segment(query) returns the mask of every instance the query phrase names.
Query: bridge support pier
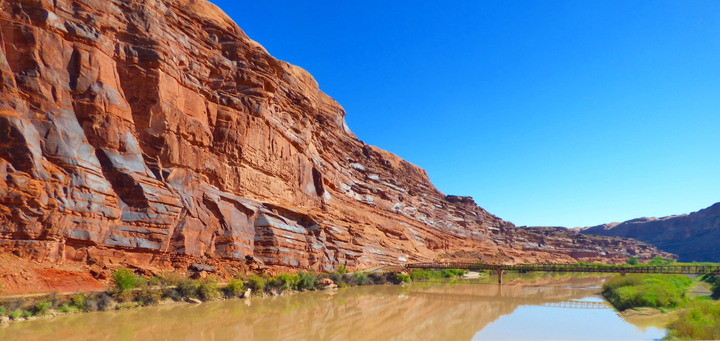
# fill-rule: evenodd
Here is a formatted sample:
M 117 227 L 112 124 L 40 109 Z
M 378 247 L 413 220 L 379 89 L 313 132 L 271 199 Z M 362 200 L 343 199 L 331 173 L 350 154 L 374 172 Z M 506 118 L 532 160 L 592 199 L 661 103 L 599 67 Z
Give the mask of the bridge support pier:
M 620 275 L 624 277 L 626 275 L 626 271 L 622 270 L 620 271 Z
M 502 279 L 504 271 L 503 269 L 498 269 L 500 268 L 496 269 L 497 274 L 498 278 L 498 284 L 502 284 Z

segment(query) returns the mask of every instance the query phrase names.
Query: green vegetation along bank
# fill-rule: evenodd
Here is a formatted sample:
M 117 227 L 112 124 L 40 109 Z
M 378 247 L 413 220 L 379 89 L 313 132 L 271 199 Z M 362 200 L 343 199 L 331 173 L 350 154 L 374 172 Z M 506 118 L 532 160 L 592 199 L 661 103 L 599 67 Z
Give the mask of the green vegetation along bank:
M 678 318 L 669 324 L 666 339 L 671 340 L 687 339 L 702 340 L 715 340 L 720 339 L 720 303 L 716 300 L 720 293 L 720 281 L 716 275 L 704 275 L 698 279 L 712 284 L 712 296 L 705 296 L 689 297 L 687 293 L 689 288 L 693 287 L 696 282 L 686 276 L 675 275 L 634 274 L 623 276 L 617 276 L 610 279 L 603 285 L 602 294 L 619 310 L 647 307 L 654 308 L 664 311 L 678 309 Z
M 614 276 L 604 283 L 602 293 L 614 307 L 620 310 L 642 307 L 647 307 L 661 309 L 674 309 L 686 303 L 687 299 L 686 293 L 689 287 L 693 284 L 693 280 L 683 275 L 636 274 L 631 274 L 624 276 Z
M 257 296 L 275 295 L 292 292 L 354 286 L 410 283 L 415 280 L 458 277 L 464 275 L 466 271 L 454 269 L 440 270 L 423 270 L 413 271 L 408 274 L 396 272 L 379 273 L 375 272 L 349 272 L 341 265 L 335 272 L 327 273 L 299 272 L 295 274 L 284 273 L 272 276 L 266 274 L 243 276 L 221 284 L 215 278 L 194 279 L 182 277 L 172 272 L 146 278 L 126 268 L 116 269 L 112 274 L 113 287 L 105 292 L 79 293 L 69 296 L 60 296 L 54 293 L 40 298 L 30 297 L 4 301 L 0 301 L 0 322 L 14 321 L 53 316 L 57 314 L 127 309 L 137 307 L 155 305 L 162 302 L 177 301 L 187 301 L 197 303 L 204 301 L 219 299 L 246 298 Z

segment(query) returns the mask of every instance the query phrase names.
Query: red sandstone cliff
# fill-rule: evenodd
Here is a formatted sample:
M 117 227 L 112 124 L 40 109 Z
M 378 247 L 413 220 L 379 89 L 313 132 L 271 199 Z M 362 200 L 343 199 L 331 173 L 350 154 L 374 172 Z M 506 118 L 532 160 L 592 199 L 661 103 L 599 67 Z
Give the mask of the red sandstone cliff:
M 286 266 L 330 270 L 343 263 L 352 268 L 449 257 L 483 257 L 488 261 L 519 262 L 547 261 L 568 262 L 578 259 L 623 259 L 631 253 L 650 258 L 657 251 L 644 244 L 617 239 L 596 239 L 558 232 L 520 230 L 476 206 L 472 199 L 442 195 L 429 181 L 425 171 L 388 152 L 362 143 L 346 128 L 343 108 L 320 90 L 312 77 L 300 68 L 275 59 L 243 33 L 221 10 L 203 0 L 0 0 L 0 249 L 42 263 L 57 262 L 87 264 L 102 268 L 123 264 L 151 269 L 183 268 L 195 261 L 245 268 Z

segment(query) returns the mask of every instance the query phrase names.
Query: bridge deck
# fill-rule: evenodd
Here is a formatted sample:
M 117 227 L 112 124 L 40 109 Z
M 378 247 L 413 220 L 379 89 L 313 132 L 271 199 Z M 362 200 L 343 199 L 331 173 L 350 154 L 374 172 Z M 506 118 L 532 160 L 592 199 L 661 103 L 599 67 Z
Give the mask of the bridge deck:
M 669 274 L 697 274 L 720 273 L 720 266 L 698 265 L 641 266 L 619 265 L 570 264 L 566 265 L 550 264 L 532 264 L 510 265 L 497 265 L 478 263 L 452 262 L 445 262 L 441 263 L 414 263 L 405 265 L 406 268 L 413 269 L 454 269 L 477 270 L 488 270 L 533 271 L 556 272 L 591 272 L 614 273 L 646 273 Z

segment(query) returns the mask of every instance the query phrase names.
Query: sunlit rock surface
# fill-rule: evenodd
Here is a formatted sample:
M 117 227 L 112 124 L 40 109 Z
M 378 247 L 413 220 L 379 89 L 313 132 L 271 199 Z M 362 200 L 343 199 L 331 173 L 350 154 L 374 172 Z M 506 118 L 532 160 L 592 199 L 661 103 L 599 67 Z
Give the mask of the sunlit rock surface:
M 620 260 L 633 253 L 646 258 L 657 254 L 653 248 L 633 242 L 590 238 L 571 233 L 520 230 L 476 205 L 471 197 L 445 196 L 430 183 L 424 170 L 386 151 L 362 143 L 346 126 L 342 107 L 319 89 L 314 79 L 304 70 L 271 57 L 261 46 L 248 38 L 220 9 L 202 0 L 17 0 L 0 2 L 0 216 L 0 246 L 4 252 L 45 263 L 72 262 L 102 269 L 124 264 L 154 271 L 158 269 L 184 269 L 195 260 L 242 269 L 308 268 L 325 271 L 342 264 L 354 268 L 439 259 L 483 258 L 487 262 L 571 262 L 579 258 Z M 13 273 L 5 275 L 7 282 L 22 281 Z

